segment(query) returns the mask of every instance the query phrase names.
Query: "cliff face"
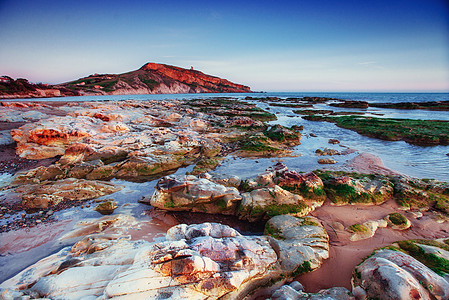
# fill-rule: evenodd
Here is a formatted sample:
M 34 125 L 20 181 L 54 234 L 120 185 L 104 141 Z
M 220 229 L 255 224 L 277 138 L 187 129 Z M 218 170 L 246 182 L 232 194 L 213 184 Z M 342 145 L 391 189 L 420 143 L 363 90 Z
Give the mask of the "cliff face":
M 191 69 L 189 70 L 177 67 L 162 64 L 152 63 L 147 63 L 140 69 L 149 73 L 163 77 L 165 77 L 189 86 L 196 92 L 242 92 L 252 92 L 248 86 L 233 83 L 225 79 L 222 79 L 218 77 L 207 75 L 199 71 Z
M 138 70 L 121 74 L 96 74 L 73 81 L 52 86 L 46 84 L 44 93 L 41 86 L 29 84 L 25 90 L 19 92 L 14 89 L 0 89 L 0 98 L 46 97 L 59 96 L 90 95 L 115 95 L 138 94 L 161 94 L 194 93 L 236 93 L 241 92 L 246 93 L 251 91 L 250 87 L 228 81 L 228 80 L 205 74 L 197 70 L 190 69 L 190 70 L 163 64 L 151 63 L 147 63 Z

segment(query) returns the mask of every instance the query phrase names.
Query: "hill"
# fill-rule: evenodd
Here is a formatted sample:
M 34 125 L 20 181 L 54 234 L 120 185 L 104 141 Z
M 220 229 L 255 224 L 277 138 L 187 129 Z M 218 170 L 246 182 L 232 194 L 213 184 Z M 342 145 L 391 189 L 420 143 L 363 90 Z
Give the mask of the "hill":
M 115 95 L 138 94 L 160 94 L 183 93 L 226 93 L 251 92 L 250 87 L 231 82 L 225 79 L 205 74 L 200 71 L 192 69 L 187 69 L 163 64 L 151 63 L 147 63 L 137 70 L 121 74 L 96 74 L 65 83 L 55 85 L 37 84 L 31 84 L 25 79 L 19 79 L 15 80 L 6 76 L 0 77 L 0 98 L 25 98 L 66 96 L 89 95 Z

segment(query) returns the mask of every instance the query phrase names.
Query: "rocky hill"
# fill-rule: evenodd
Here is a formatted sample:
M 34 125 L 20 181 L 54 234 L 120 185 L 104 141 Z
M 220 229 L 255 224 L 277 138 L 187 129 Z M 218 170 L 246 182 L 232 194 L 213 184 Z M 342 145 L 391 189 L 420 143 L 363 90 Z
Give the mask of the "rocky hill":
M 68 96 L 81 95 L 114 95 L 137 94 L 159 94 L 182 93 L 222 93 L 251 92 L 250 87 L 231 82 L 225 79 L 205 74 L 198 70 L 182 68 L 163 64 L 151 63 L 147 63 L 138 70 L 120 74 L 95 74 L 73 81 L 56 85 L 32 84 L 25 79 L 19 79 L 15 80 L 5 76 L 0 78 L 0 98 L 26 98 Z

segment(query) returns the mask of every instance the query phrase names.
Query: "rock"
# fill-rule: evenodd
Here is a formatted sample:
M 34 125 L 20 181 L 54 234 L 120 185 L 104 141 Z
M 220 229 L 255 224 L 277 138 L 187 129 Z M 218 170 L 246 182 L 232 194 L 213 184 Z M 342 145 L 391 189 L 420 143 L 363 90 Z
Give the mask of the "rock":
M 249 117 L 243 116 L 237 116 L 228 120 L 225 124 L 229 127 L 235 126 L 242 127 L 262 127 L 263 125 L 263 123 L 261 121 L 255 120 Z
M 141 181 L 145 180 L 150 176 L 169 170 L 176 169 L 185 165 L 189 164 L 186 157 L 182 156 L 162 155 L 156 155 L 149 157 L 142 157 L 134 156 L 120 164 L 115 167 L 117 170 L 114 175 L 116 178 L 128 180 L 133 181 Z M 191 159 L 195 157 L 190 157 Z
M 28 209 L 46 208 L 57 204 L 63 200 L 70 201 L 83 201 L 92 199 L 119 191 L 123 188 L 120 186 L 105 182 L 84 180 L 82 179 L 66 179 L 55 182 L 47 182 L 44 184 L 33 184 L 25 185 L 15 188 L 17 192 L 22 193 L 22 205 Z
M 291 146 L 299 145 L 300 143 L 301 135 L 302 134 L 297 131 L 287 128 L 281 125 L 278 124 L 271 127 L 263 133 L 265 134 L 265 135 L 271 139 L 271 140 L 289 144 Z
M 399 213 L 392 213 L 385 217 L 385 219 L 388 223 L 388 224 L 392 229 L 399 230 L 404 230 L 410 228 L 411 224 L 411 223 L 406 217 Z
M 377 228 L 381 227 L 383 228 L 387 227 L 387 221 L 382 219 L 383 220 L 373 221 L 368 221 L 361 224 L 356 224 L 349 226 L 347 230 L 353 234 L 350 238 L 351 241 L 357 241 L 370 238 L 373 237 L 377 229 Z
M 337 107 L 354 108 L 360 108 L 365 109 L 369 107 L 369 103 L 367 101 L 351 100 L 339 100 L 342 102 L 328 104 L 331 106 Z
M 64 154 L 59 161 L 62 164 L 74 164 L 83 162 L 85 158 L 94 153 L 95 153 L 95 150 L 87 144 L 81 143 L 76 143 L 72 145 L 71 145 L 65 150 Z
M 434 180 L 423 180 L 401 176 L 397 176 L 392 179 L 395 185 L 395 196 L 397 203 L 405 209 L 412 209 L 427 210 L 434 208 L 445 214 L 449 214 L 449 200 L 446 198 L 449 193 L 449 183 L 437 182 Z
M 325 230 L 318 219 L 309 216 L 301 218 L 285 215 L 280 215 L 272 218 L 265 224 L 265 234 L 272 236 L 270 243 L 275 250 L 279 258 L 280 266 L 283 273 L 288 276 L 294 276 L 311 271 L 319 267 L 329 256 L 329 238 Z
M 322 180 L 313 172 L 302 174 L 300 174 L 295 171 L 289 171 L 284 173 L 280 176 L 275 178 L 274 181 L 281 187 L 291 192 L 302 196 L 303 198 L 316 203 L 316 206 L 321 206 L 324 202 L 326 198 L 324 187 Z
M 94 209 L 103 215 L 108 215 L 112 214 L 117 207 L 117 202 L 113 201 L 104 201 L 106 202 L 99 203 Z
M 343 287 L 335 287 L 319 291 L 318 293 L 307 293 L 300 290 L 296 290 L 289 285 L 283 285 L 282 287 L 275 291 L 269 299 L 274 300 L 354 300 L 355 298 L 349 290 Z
M 131 228 L 138 227 L 139 225 L 135 218 L 129 215 L 119 214 L 107 215 L 97 219 L 86 219 L 77 223 L 74 229 L 58 239 L 61 241 L 72 240 L 79 241 L 79 237 L 86 237 L 82 243 L 77 246 L 77 247 L 86 242 L 86 246 L 81 247 L 91 247 L 87 245 L 92 241 L 107 238 L 108 240 L 121 238 L 125 237 L 128 238 L 128 236 L 123 236 L 124 232 L 127 232 Z
M 296 216 L 303 216 L 314 210 L 319 204 L 315 202 L 309 202 L 301 196 L 290 192 L 278 186 L 273 186 L 275 187 L 261 188 L 242 194 L 242 200 L 238 212 L 239 219 L 247 220 L 251 222 L 259 221 L 264 219 L 268 219 L 273 216 L 286 214 L 290 214 Z
M 14 139 L 13 141 L 12 137 L 10 133 L 10 130 L 4 130 L 0 131 L 0 145 L 8 145 L 14 143 Z
M 317 135 L 313 133 L 310 133 L 309 136 L 313 137 L 317 137 Z
M 263 173 L 259 175 L 255 179 L 259 187 L 273 187 L 277 185 L 288 191 L 299 195 L 308 200 L 317 202 L 317 206 L 321 206 L 326 197 L 325 194 L 322 180 L 313 172 L 302 174 L 295 171 L 288 170 L 287 166 L 282 163 L 277 163 L 277 164 L 269 168 Z
M 411 240 L 399 241 L 395 243 L 390 246 L 394 249 L 398 249 L 403 252 L 413 257 L 421 262 L 431 269 L 439 275 L 443 277 L 449 282 L 449 268 L 447 267 L 447 263 L 449 260 L 449 248 L 447 245 L 448 240 L 443 238 L 444 239 L 428 240 Z
M 313 173 L 303 174 L 289 171 L 285 165 L 278 164 L 257 177 L 256 182 L 249 181 L 241 182 L 238 178 L 224 180 L 205 174 L 199 178 L 191 175 L 185 176 L 168 176 L 159 180 L 154 193 L 150 199 L 145 198 L 139 202 L 145 203 L 149 202 L 152 206 L 167 210 L 203 212 L 236 215 L 241 219 L 253 222 L 281 214 L 291 214 L 297 216 L 303 216 L 323 204 L 325 198 L 321 179 Z M 240 190 L 249 191 L 241 194 L 235 187 L 238 183 Z M 285 188 L 274 184 L 274 179 Z M 267 184 L 259 184 L 264 180 Z M 296 193 L 289 192 L 289 188 Z
M 131 297 L 141 299 L 155 299 L 163 297 L 194 299 L 216 299 L 225 296 L 231 299 L 242 299 L 268 281 L 278 258 L 265 237 L 243 236 L 228 226 L 215 223 L 205 223 L 198 225 L 178 225 L 167 231 L 167 241 L 151 243 L 144 241 L 134 241 L 118 236 L 112 237 L 88 236 L 71 248 L 67 248 L 50 258 L 45 265 L 40 261 L 1 285 L 5 289 L 9 289 L 9 293 L 13 294 L 19 289 L 19 283 L 30 287 L 27 293 L 33 292 L 37 297 L 58 298 L 93 298 Z
M 235 187 L 228 187 L 213 182 L 207 179 L 195 177 L 191 175 L 183 176 L 177 176 L 171 175 L 163 178 L 158 181 L 155 191 L 150 200 L 152 206 L 167 210 L 202 212 L 215 214 L 217 213 L 234 215 L 239 204 L 242 198 Z
M 389 299 L 449 299 L 449 282 L 437 274 L 426 266 L 409 255 L 398 251 L 384 249 L 378 251 L 361 264 L 356 267 L 353 278 L 354 286 L 359 286 L 365 290 L 368 298 Z
M 387 178 L 380 176 L 361 175 L 357 178 L 341 175 L 333 175 L 332 172 L 328 172 L 328 176 L 324 182 L 324 187 L 326 194 L 333 203 L 339 205 L 360 203 L 365 204 L 379 204 L 391 198 L 393 194 L 393 185 Z
M 419 188 L 417 181 L 413 181 L 409 178 L 404 177 L 400 176 L 396 176 L 394 179 L 395 189 L 395 193 L 396 201 L 402 206 L 407 209 L 414 208 L 423 208 L 427 206 L 429 196 L 427 192 Z
M 329 158 L 322 158 L 324 159 L 319 159 L 318 162 L 320 164 L 335 164 L 338 162 L 334 160 Z
M 338 144 L 341 142 L 337 139 L 329 139 L 328 142 L 330 144 Z
M 38 209 L 51 207 L 56 205 L 65 199 L 62 196 L 56 195 L 41 194 L 41 195 L 30 194 L 26 194 L 22 196 L 22 205 L 27 209 Z
M 204 178 L 216 183 L 222 185 L 229 187 L 233 187 L 237 188 L 241 185 L 242 181 L 239 177 L 234 175 L 230 176 L 221 175 L 205 173 L 198 176 L 200 178 Z
M 97 128 L 102 125 L 93 119 L 85 117 L 81 117 L 75 118 L 67 116 L 65 117 L 55 117 L 34 123 L 28 123 L 18 129 L 11 130 L 12 137 L 17 143 L 17 152 L 20 157 L 31 159 L 39 159 L 48 158 L 64 154 L 65 150 L 69 145 L 80 142 L 93 135 L 89 132 L 89 128 Z
M 322 150 L 321 149 L 317 149 L 315 152 L 316 154 L 320 156 L 324 156 L 328 155 L 330 156 L 337 155 L 341 155 L 341 151 L 340 153 L 338 150 L 326 148 Z

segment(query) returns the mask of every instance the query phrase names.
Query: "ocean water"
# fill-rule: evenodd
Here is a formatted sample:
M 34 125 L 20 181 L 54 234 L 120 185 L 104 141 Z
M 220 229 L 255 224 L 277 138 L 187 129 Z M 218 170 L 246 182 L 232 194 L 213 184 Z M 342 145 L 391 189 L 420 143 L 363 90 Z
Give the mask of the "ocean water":
M 308 96 L 315 97 L 321 97 L 334 98 L 346 100 L 357 100 L 366 101 L 374 103 L 389 102 L 417 102 L 440 101 L 449 101 L 449 93 L 346 93 L 340 92 L 336 93 L 324 92 L 266 92 L 262 93 L 215 93 L 193 94 L 168 94 L 146 95 L 118 95 L 96 96 L 69 97 L 55 98 L 45 98 L 33 99 L 33 101 L 72 101 L 115 100 L 126 100 L 130 99 L 139 100 L 155 100 L 178 99 L 189 99 L 215 97 L 226 97 L 243 98 L 248 96 L 253 97 L 277 97 L 281 98 L 294 97 L 304 97 Z

